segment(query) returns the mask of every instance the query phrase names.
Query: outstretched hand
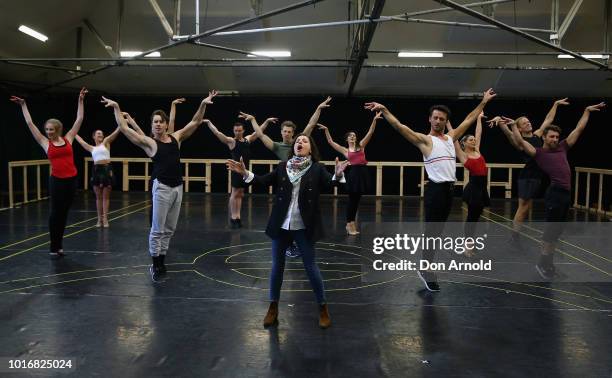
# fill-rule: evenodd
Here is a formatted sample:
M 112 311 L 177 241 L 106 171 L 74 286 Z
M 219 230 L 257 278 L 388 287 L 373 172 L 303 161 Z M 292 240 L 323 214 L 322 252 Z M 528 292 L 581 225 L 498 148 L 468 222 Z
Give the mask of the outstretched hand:
M 381 114 L 383 113 L 381 112 L 387 108 L 383 105 L 379 103 L 375 102 L 369 102 L 364 104 L 364 108 L 367 110 L 374 111 Z
M 25 104 L 25 100 L 22 98 L 15 96 L 11 96 L 10 98 L 10 102 L 11 101 L 20 105 L 21 105 Z
M 230 159 L 227 160 L 226 165 L 228 169 L 229 170 L 237 173 L 244 177 L 246 174 L 247 170 L 243 160 L 242 157 L 241 157 L 239 162 L 234 160 Z
M 269 117 L 271 118 L 267 118 L 264 123 L 266 123 L 271 124 L 269 123 L 276 124 L 278 122 L 278 118 L 274 117 Z
M 100 98 L 102 98 L 101 103 L 103 103 L 105 107 L 114 107 L 112 108 L 118 107 L 118 103 L 103 96 Z
M 337 178 L 339 178 L 343 177 L 343 173 L 346 168 L 350 163 L 348 160 L 345 160 L 341 162 L 339 161 L 338 157 L 336 157 L 335 162 L 335 174 Z
M 493 90 L 494 89 L 490 88 L 483 93 L 483 102 L 486 103 L 487 103 L 497 95 Z
M 213 91 L 209 91 L 209 95 L 202 101 L 206 104 L 213 104 L 212 100 L 216 95 L 217 97 L 218 92 L 215 90 L 211 90 Z
M 375 121 L 378 120 L 383 119 L 382 112 L 383 111 L 378 111 L 375 115 L 374 119 Z
M 330 107 L 329 102 L 330 102 L 332 98 L 329 96 L 328 96 L 325 101 L 318 105 L 318 109 L 322 109 L 325 108 Z
M 85 96 L 88 92 L 88 91 L 85 87 L 81 87 L 83 88 L 80 91 L 79 96 L 79 100 L 83 100 Z
M 176 105 L 177 104 L 181 104 L 185 102 L 187 100 L 184 98 L 178 98 L 174 100 L 173 99 L 172 104 Z
M 252 120 L 256 118 L 253 115 L 242 112 L 239 112 L 239 114 L 238 118 L 243 119 L 250 122 Z
M 479 115 L 478 114 L 478 119 L 482 121 L 483 118 L 487 118 L 484 113 L 484 112 L 481 111 Z
M 323 130 L 328 130 L 328 128 L 322 124 L 318 123 L 317 122 L 318 129 Z
M 569 105 L 568 98 L 562 98 L 564 99 L 560 99 L 555 101 L 555 105 Z
M 584 110 L 586 110 L 590 112 L 595 111 L 599 111 L 605 107 L 606 106 L 605 102 L 601 102 L 601 103 L 594 105 L 589 106 Z

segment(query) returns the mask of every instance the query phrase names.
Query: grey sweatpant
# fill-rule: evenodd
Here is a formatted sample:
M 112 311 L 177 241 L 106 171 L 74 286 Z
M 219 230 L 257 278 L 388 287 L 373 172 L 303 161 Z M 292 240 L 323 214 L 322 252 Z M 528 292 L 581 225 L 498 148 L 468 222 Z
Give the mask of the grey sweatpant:
M 170 187 L 160 182 L 156 179 L 153 183 L 152 193 L 153 201 L 153 207 L 152 224 L 149 237 L 149 254 L 154 257 L 161 255 L 166 255 L 169 246 L 170 240 L 174 233 L 177 223 L 180 211 L 183 193 L 183 184 L 176 187 Z

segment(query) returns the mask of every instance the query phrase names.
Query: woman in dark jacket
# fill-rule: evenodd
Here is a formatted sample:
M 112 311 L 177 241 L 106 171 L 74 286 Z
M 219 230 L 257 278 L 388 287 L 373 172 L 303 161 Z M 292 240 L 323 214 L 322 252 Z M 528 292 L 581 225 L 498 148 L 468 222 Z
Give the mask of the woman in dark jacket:
M 285 250 L 294 240 L 302 253 L 303 264 L 320 307 L 319 324 L 320 328 L 328 328 L 331 324 L 325 297 L 323 281 L 315 259 L 315 242 L 323 236 L 322 222 L 319 201 L 320 192 L 328 189 L 337 184 L 336 178 L 344 182 L 343 172 L 349 162 L 340 162 L 336 159 L 335 175 L 333 177 L 319 160 L 318 150 L 312 138 L 302 134 L 295 139 L 287 162 L 282 162 L 271 172 L 265 175 L 257 176 L 247 170 L 243 162 L 228 160 L 228 168 L 242 176 L 246 183 L 256 182 L 267 186 L 276 185 L 276 194 L 273 209 L 265 232 L 272 240 L 272 267 L 270 279 L 270 307 L 264 319 L 264 328 L 278 323 L 278 306 L 285 262 Z

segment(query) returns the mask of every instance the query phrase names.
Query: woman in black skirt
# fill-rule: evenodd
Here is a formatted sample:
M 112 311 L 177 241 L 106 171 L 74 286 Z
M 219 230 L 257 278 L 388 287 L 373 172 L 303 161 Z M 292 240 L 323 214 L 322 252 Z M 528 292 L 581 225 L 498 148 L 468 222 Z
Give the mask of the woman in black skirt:
M 346 230 L 348 235 L 355 235 L 359 234 L 355 221 L 361 196 L 370 190 L 370 178 L 368 173 L 367 162 L 365 155 L 365 148 L 371 139 L 378 120 L 382 118 L 381 112 L 377 112 L 374 118 L 367 133 L 361 141 L 357 141 L 357 135 L 354 131 L 350 131 L 345 134 L 345 139 L 348 147 L 344 147 L 333 141 L 328 128 L 322 124 L 318 124 L 319 128 L 324 130 L 327 140 L 331 147 L 341 154 L 349 161 L 350 165 L 347 171 L 347 190 L 349 199 L 346 216 Z
M 457 158 L 470 173 L 468 184 L 464 188 L 462 199 L 466 203 L 468 210 L 464 231 L 466 237 L 473 237 L 475 232 L 475 227 L 484 208 L 490 206 L 490 200 L 487 188 L 487 182 L 488 170 L 485 159 L 480 152 L 480 147 L 482 132 L 482 120 L 486 116 L 481 112 L 477 120 L 475 135 L 467 134 L 463 136 L 459 142 L 455 141 L 455 146 Z M 473 249 L 466 248 L 465 255 L 469 257 L 473 256 Z M 452 129 L 449 122 L 448 128 Z
M 75 138 L 80 145 L 91 154 L 94 162 L 90 183 L 96 195 L 96 204 L 98 220 L 95 227 L 109 227 L 108 216 L 110 192 L 115 184 L 115 179 L 112 168 L 110 157 L 110 145 L 115 140 L 121 130 L 117 128 L 111 134 L 105 137 L 102 130 L 96 130 L 92 135 L 95 145 L 93 146 L 86 142 L 77 134 Z

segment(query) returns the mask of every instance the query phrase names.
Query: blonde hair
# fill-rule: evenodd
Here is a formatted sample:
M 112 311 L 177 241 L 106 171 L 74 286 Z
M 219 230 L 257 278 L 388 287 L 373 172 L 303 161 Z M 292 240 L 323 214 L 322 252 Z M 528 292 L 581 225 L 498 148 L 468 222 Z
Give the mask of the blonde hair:
M 52 124 L 56 132 L 57 133 L 61 136 L 63 133 L 63 126 L 62 122 L 57 119 L 51 118 L 52 119 L 48 119 L 45 124 Z

